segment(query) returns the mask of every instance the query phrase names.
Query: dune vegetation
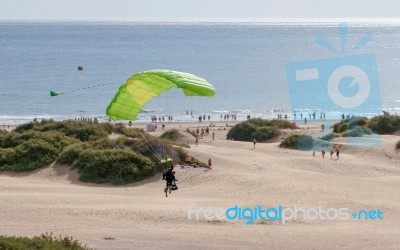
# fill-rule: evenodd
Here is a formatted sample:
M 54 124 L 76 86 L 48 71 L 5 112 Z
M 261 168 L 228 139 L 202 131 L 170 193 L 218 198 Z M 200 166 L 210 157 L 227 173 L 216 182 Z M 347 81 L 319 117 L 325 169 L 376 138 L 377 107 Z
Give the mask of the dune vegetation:
M 375 133 L 380 134 L 392 134 L 395 132 L 400 130 L 400 116 L 396 115 L 390 115 L 386 113 L 383 115 L 374 117 L 370 119 L 368 123 L 368 127 Z
M 62 250 L 87 250 L 91 249 L 77 240 L 67 236 L 60 236 L 56 237 L 51 234 L 46 233 L 39 236 L 35 236 L 31 238 L 26 237 L 8 236 L 0 236 L 0 249 L 31 250 L 49 250 L 53 249 Z
M 327 141 L 330 141 L 335 138 L 342 137 L 361 137 L 365 135 L 378 134 L 392 134 L 395 132 L 400 130 L 400 117 L 396 115 L 389 115 L 388 113 L 384 113 L 384 115 L 374 117 L 370 119 L 366 117 L 353 117 L 346 119 L 342 120 L 338 122 L 333 125 L 333 132 L 326 134 L 319 139 Z M 280 146 L 285 148 L 289 148 L 298 149 L 300 146 L 304 149 L 311 145 L 312 145 L 312 137 L 310 136 L 291 135 L 281 142 Z M 396 148 L 400 150 L 400 142 L 396 144 Z
M 233 127 L 231 129 L 227 134 L 227 138 L 239 141 L 251 141 L 255 139 L 260 142 L 276 137 L 280 134 L 281 129 L 288 128 L 294 128 L 293 124 L 286 120 L 266 120 L 258 118 L 254 119 L 250 119 L 246 121 L 237 124 Z
M 314 145 L 314 141 L 312 137 L 308 135 L 303 135 L 295 134 L 286 138 L 281 142 L 279 146 L 283 148 L 296 149 L 306 150 L 310 150 L 313 146 Z
M 171 135 L 176 134 L 175 130 L 170 132 L 166 139 L 158 138 L 150 135 L 140 129 L 134 128 L 127 128 L 121 124 L 116 125 L 86 121 L 75 121 L 71 120 L 61 121 L 44 120 L 40 122 L 32 122 L 18 126 L 13 132 L 0 132 L 0 171 L 11 171 L 18 172 L 35 170 L 55 162 L 78 169 L 81 181 L 100 183 L 124 184 L 139 181 L 155 174 L 163 169 L 159 159 L 167 156 L 171 158 L 177 163 L 185 161 L 189 156 L 187 152 L 173 145 Z M 117 134 L 114 140 L 109 138 L 111 133 Z
M 354 117 L 347 119 L 338 122 L 333 125 L 333 133 L 328 134 L 320 138 L 323 140 L 329 141 L 334 138 L 341 137 L 360 137 L 365 135 L 376 134 L 392 134 L 395 132 L 400 130 L 400 116 L 396 115 L 389 115 L 388 113 L 384 113 L 384 115 L 377 116 L 370 119 L 363 117 Z

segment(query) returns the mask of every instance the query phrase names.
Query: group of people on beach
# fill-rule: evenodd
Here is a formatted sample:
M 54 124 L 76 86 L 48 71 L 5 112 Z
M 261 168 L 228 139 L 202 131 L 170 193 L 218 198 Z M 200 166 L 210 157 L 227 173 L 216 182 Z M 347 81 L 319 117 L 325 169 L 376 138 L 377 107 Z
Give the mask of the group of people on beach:
M 230 121 L 229 120 L 233 121 L 237 121 L 237 117 L 236 114 L 228 114 L 222 115 L 221 113 L 220 118 L 222 122 L 222 120 L 226 121 Z
M 338 160 L 339 158 L 340 153 L 339 148 L 334 148 L 330 150 L 330 159 L 333 160 L 334 150 L 336 153 L 336 159 L 334 160 Z M 325 156 L 326 153 L 324 149 L 321 150 L 321 155 L 324 160 Z M 315 156 L 315 151 L 314 149 L 312 156 L 313 155 L 314 158 Z
M 307 118 L 308 117 L 311 121 L 311 119 L 316 120 L 317 116 L 317 113 L 315 112 L 311 113 L 308 113 L 308 116 L 307 115 L 304 115 L 304 119 L 306 122 Z M 319 118 L 321 120 L 325 120 L 326 118 L 326 114 L 325 112 L 321 112 Z M 295 113 L 293 114 L 294 120 L 297 120 L 297 114 Z M 300 113 L 300 118 L 299 118 L 300 120 L 303 119 L 303 113 Z
M 206 115 L 199 115 L 198 120 L 201 124 L 202 121 L 206 121 Z M 209 122 L 211 117 L 210 115 L 209 115 L 207 116 L 208 120 Z
M 210 134 L 210 127 L 206 126 L 208 127 L 203 128 L 203 126 L 201 129 L 198 127 L 192 132 L 189 127 L 188 129 L 187 127 L 186 132 L 193 134 L 195 137 L 195 145 L 197 146 L 199 142 L 199 139 Z M 214 131 L 211 133 L 212 137 L 213 142 L 215 139 L 215 133 Z
M 152 123 L 163 122 L 165 121 L 165 117 L 164 115 L 162 116 L 158 116 L 158 117 L 154 115 L 150 117 Z M 168 122 L 172 122 L 173 120 L 173 116 L 171 115 L 169 115 L 167 116 Z

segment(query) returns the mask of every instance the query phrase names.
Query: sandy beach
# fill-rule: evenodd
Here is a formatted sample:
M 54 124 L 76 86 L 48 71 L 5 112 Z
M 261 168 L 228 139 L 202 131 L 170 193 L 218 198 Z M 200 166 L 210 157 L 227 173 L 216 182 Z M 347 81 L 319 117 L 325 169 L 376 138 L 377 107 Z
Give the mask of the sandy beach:
M 191 147 L 188 152 L 205 162 L 211 157 L 213 164 L 213 171 L 202 168 L 176 168 L 179 189 L 166 198 L 163 189 L 165 185 L 159 174 L 136 184 L 120 186 L 87 184 L 79 181 L 77 172 L 65 166 L 52 165 L 30 173 L 0 173 L 0 235 L 32 236 L 47 232 L 57 235 L 68 235 L 78 239 L 94 249 L 398 249 L 400 244 L 400 154 L 393 149 L 400 136 L 381 136 L 382 145 L 378 148 L 351 149 L 344 147 L 338 160 L 330 160 L 329 153 L 323 160 L 319 152 L 314 159 L 310 153 L 279 148 L 279 141 L 268 143 L 257 143 L 255 150 L 252 143 L 226 140 L 226 122 L 216 122 L 214 142 L 210 135 L 201 139 L 199 145 L 195 146 L 193 137 L 186 137 Z M 358 220 L 352 219 L 345 221 L 313 220 L 302 220 L 290 221 L 285 224 L 279 221 L 257 221 L 249 226 L 243 221 L 188 219 L 188 208 L 192 203 L 197 207 L 229 208 L 235 205 L 246 207 L 266 206 L 339 208 L 344 207 L 354 210 L 380 209 L 384 214 L 384 220 Z M 182 130 L 197 127 L 200 123 L 173 123 L 167 124 L 166 130 L 174 127 Z M 319 125 L 302 125 L 298 131 L 318 131 Z M 345 142 L 335 138 L 337 144 Z M 160 131 L 152 134 L 158 135 Z

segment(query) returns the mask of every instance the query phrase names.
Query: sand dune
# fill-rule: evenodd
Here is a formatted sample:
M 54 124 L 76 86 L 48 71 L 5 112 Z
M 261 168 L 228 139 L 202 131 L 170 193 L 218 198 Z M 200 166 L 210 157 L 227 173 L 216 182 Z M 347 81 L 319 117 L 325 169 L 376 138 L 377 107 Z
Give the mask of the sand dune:
M 215 130 L 217 139 L 213 142 L 210 136 L 203 138 L 198 146 L 191 145 L 190 153 L 205 161 L 211 156 L 213 163 L 213 171 L 197 168 L 177 169 L 179 189 L 166 199 L 163 191 L 164 183 L 158 175 L 139 183 L 125 186 L 93 185 L 79 182 L 77 173 L 64 166 L 53 165 L 28 174 L 2 173 L 0 177 L 0 234 L 33 236 L 44 232 L 74 236 L 96 249 L 208 249 L 212 248 L 229 249 L 397 249 L 400 244 L 400 156 L 394 149 L 394 145 L 400 138 L 396 136 L 382 136 L 382 146 L 376 149 L 343 148 L 339 160 L 330 160 L 329 153 L 323 160 L 318 153 L 314 159 L 311 153 L 278 148 L 278 143 L 257 144 L 254 151 L 251 143 L 225 140 L 226 130 Z M 234 205 L 255 207 L 260 204 L 264 206 L 341 207 L 347 207 L 352 210 L 369 209 L 381 209 L 384 213 L 384 220 L 378 221 L 353 220 L 345 221 L 292 221 L 284 225 L 279 221 L 257 222 L 247 226 L 244 221 L 188 220 L 187 207 L 193 203 L 200 207 L 229 207 Z M 196 124 L 172 125 L 183 130 L 188 126 L 196 126 Z M 192 138 L 186 137 L 190 144 L 194 142 Z M 113 239 L 104 240 L 105 236 Z M 338 140 L 334 143 L 344 143 Z

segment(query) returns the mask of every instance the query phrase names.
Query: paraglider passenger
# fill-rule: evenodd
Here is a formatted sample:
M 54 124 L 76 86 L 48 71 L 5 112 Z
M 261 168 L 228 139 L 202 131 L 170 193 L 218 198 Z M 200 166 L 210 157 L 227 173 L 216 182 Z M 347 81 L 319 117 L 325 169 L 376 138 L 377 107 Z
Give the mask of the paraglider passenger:
M 175 171 L 173 171 L 174 165 L 173 167 L 173 163 L 171 163 L 170 168 L 165 172 L 166 188 L 165 190 L 168 190 L 169 187 L 171 187 L 169 190 L 170 194 L 171 193 L 171 189 L 176 190 L 177 188 L 175 181 L 176 181 L 175 175 Z

